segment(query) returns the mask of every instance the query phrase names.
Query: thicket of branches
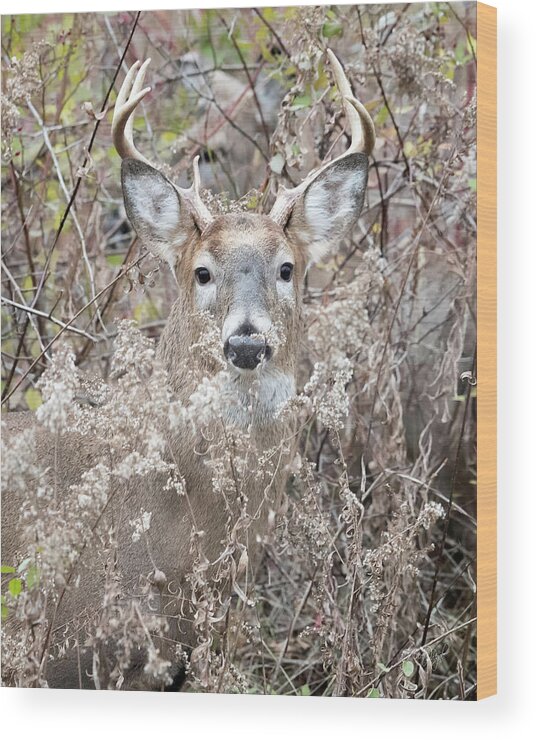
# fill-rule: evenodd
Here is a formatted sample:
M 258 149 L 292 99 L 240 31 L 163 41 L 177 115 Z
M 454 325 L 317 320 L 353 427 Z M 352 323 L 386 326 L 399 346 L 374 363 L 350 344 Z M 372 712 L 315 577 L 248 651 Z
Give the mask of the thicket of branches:
M 367 201 L 356 232 L 308 275 L 299 397 L 285 410 L 298 418 L 291 473 L 275 529 L 268 535 L 257 580 L 218 605 L 201 569 L 191 577 L 199 598 L 199 649 L 190 661 L 187 686 L 195 690 L 463 699 L 474 698 L 476 613 L 475 558 L 476 467 L 474 387 L 476 230 L 475 103 L 476 32 L 473 4 L 426 4 L 6 17 L 2 29 L 2 149 L 2 412 L 36 408 L 41 422 L 58 431 L 85 424 L 85 433 L 102 434 L 132 390 L 154 372 L 146 407 L 133 409 L 132 432 L 149 467 L 161 463 L 149 441 L 165 414 L 149 339 L 157 341 L 174 298 L 174 281 L 166 268 L 141 252 L 123 209 L 118 156 L 111 145 L 109 112 L 128 65 L 149 56 L 151 93 L 135 120 L 139 148 L 176 180 L 186 184 L 192 156 L 201 153 L 203 186 L 212 211 L 258 210 L 272 201 L 278 183 L 297 183 L 311 168 L 343 151 L 346 140 L 341 102 L 333 91 L 324 49 L 334 49 L 375 122 L 378 138 L 371 165 Z M 50 603 L 68 583 L 69 566 L 94 533 L 95 502 L 107 491 L 96 465 L 59 518 L 45 494 L 26 483 L 36 473 L 31 433 L 10 442 L 4 453 L 4 477 L 28 497 L 21 526 L 39 527 L 46 546 L 18 563 L 3 563 L 3 616 L 14 611 L 20 620 L 20 631 L 3 639 L 5 681 L 21 685 L 44 685 L 47 651 L 43 591 Z M 131 647 L 162 627 L 133 622 L 132 633 L 119 662 L 127 666 Z M 225 495 L 226 470 L 215 467 L 215 493 Z M 103 613 L 95 643 L 115 629 Z M 148 671 L 166 671 L 149 648 Z M 143 337 L 119 321 L 133 317 Z M 221 624 L 234 625 L 228 640 L 220 637 Z M 100 427 L 86 420 L 91 409 L 100 415 Z M 132 452 L 128 438 L 118 460 Z M 58 537 L 70 547 L 57 553 Z M 141 533 L 150 520 L 137 523 Z

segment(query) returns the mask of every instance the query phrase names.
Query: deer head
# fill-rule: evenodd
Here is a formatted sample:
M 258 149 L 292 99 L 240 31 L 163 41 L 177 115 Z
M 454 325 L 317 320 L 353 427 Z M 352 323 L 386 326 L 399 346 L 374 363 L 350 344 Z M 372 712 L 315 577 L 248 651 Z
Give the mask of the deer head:
M 221 332 L 221 351 L 238 383 L 246 383 L 253 377 L 273 378 L 270 393 L 279 401 L 292 393 L 297 352 L 303 277 L 309 264 L 320 259 L 347 233 L 358 217 L 364 200 L 368 170 L 368 157 L 374 145 L 374 126 L 366 109 L 354 96 L 340 63 L 332 52 L 327 52 L 351 131 L 351 144 L 344 154 L 313 172 L 294 189 L 281 188 L 269 215 L 243 213 L 213 216 L 201 199 L 198 159 L 193 160 L 193 182 L 189 189 L 178 187 L 152 166 L 134 145 L 132 131 L 133 111 L 151 88 L 142 88 L 148 62 L 134 64 L 128 72 L 117 99 L 112 126 L 114 144 L 122 159 L 122 184 L 127 214 L 142 243 L 155 255 L 168 263 L 178 282 L 181 320 L 185 324 L 196 312 L 207 311 L 213 316 Z M 191 339 L 183 330 L 176 350 L 187 355 Z M 180 328 L 167 325 L 167 335 Z

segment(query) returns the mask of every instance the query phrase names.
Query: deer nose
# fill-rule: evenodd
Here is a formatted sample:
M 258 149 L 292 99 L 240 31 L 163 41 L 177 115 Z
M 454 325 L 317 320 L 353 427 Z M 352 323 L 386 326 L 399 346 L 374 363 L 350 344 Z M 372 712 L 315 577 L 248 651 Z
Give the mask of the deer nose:
M 225 355 L 230 362 L 237 368 L 253 370 L 263 359 L 268 359 L 271 355 L 271 350 L 262 337 L 256 336 L 240 335 L 230 336 L 225 347 Z

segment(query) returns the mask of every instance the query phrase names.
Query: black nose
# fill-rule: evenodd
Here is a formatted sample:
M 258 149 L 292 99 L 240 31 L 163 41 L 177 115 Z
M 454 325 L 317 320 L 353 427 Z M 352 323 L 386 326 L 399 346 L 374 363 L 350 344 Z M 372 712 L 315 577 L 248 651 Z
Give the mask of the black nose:
M 268 359 L 271 355 L 271 349 L 266 344 L 265 340 L 260 336 L 236 335 L 230 337 L 227 342 L 225 348 L 225 354 L 228 360 L 235 366 L 239 368 L 252 370 L 264 359 Z

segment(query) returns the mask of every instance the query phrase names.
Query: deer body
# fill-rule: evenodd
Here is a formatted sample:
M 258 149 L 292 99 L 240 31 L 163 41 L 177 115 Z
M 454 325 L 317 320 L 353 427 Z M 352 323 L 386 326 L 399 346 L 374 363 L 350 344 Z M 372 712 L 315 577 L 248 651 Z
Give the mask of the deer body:
M 200 199 L 197 162 L 191 189 L 179 189 L 145 160 L 132 142 L 132 113 L 149 89 L 141 89 L 146 66 L 132 68 L 117 99 L 113 128 L 115 146 L 123 157 L 122 178 L 126 212 L 143 245 L 168 263 L 177 278 L 178 292 L 158 348 L 157 358 L 165 370 L 172 395 L 186 405 L 202 378 L 212 378 L 225 366 L 227 379 L 221 391 L 226 426 L 248 431 L 249 447 L 241 476 L 241 490 L 246 492 L 245 500 L 221 499 L 214 494 L 207 439 L 185 424 L 168 432 L 166 454 L 183 476 L 185 496 L 166 488 L 167 473 L 153 472 L 114 487 L 106 506 L 106 516 L 113 524 L 116 539 L 115 570 L 121 582 L 121 601 L 127 610 L 146 609 L 166 618 L 169 630 L 157 646 L 161 658 L 176 663 L 175 644 L 196 648 L 191 624 L 196 610 L 185 595 L 185 579 L 200 554 L 192 548 L 191 531 L 201 533 L 202 553 L 211 573 L 220 558 L 228 520 L 240 512 L 249 520 L 246 536 L 249 568 L 255 568 L 258 551 L 257 541 L 266 529 L 270 511 L 276 510 L 286 476 L 288 423 L 280 418 L 279 409 L 294 394 L 301 329 L 302 284 L 308 263 L 319 258 L 346 233 L 359 214 L 366 189 L 368 156 L 374 143 L 374 129 L 368 113 L 355 98 L 336 58 L 328 53 L 352 131 L 352 143 L 347 153 L 313 173 L 297 188 L 281 191 L 269 215 L 235 214 L 213 217 Z M 65 643 L 66 633 L 83 645 L 88 633 L 87 625 L 103 607 L 104 584 L 111 568 L 96 548 L 88 547 L 81 554 L 58 604 L 46 614 L 50 625 L 49 645 Z M 37 455 L 42 465 L 54 467 L 60 498 L 106 451 L 72 435 L 58 440 L 44 430 L 37 430 Z M 90 653 L 72 648 L 49 665 L 44 677 L 51 687 L 96 687 L 95 666 L 90 664 Z M 109 684 L 136 689 L 160 684 L 144 671 L 144 654 L 118 673 L 113 671 L 115 646 L 111 640 L 99 648 L 101 667 L 110 664 Z M 17 537 L 20 503 L 4 491 L 2 514 L 2 562 L 18 562 L 24 555 L 24 545 Z M 222 347 L 220 360 L 200 358 L 193 373 L 194 349 L 202 337 L 203 317 L 208 315 L 218 330 Z M 151 525 L 146 537 L 133 542 L 131 522 L 140 510 L 151 512 Z M 28 425 L 28 415 L 8 414 L 7 425 L 13 435 Z M 280 448 L 273 467 L 264 473 L 257 464 L 264 451 Z
M 201 547 L 204 559 L 213 564 L 221 554 L 227 532 L 226 521 L 228 513 L 213 491 L 211 470 L 206 463 L 210 457 L 201 438 L 184 425 L 168 437 L 168 460 L 175 463 L 183 478 L 186 495 L 181 497 L 173 490 L 166 490 L 167 474 L 155 472 L 111 488 L 105 520 L 113 524 L 116 543 L 114 571 L 120 582 L 121 597 L 118 604 L 124 615 L 129 614 L 129 599 L 143 615 L 154 613 L 167 619 L 166 641 L 153 640 L 161 658 L 177 665 L 170 670 L 173 679 L 180 669 L 175 650 L 179 642 L 188 653 L 196 646 L 188 588 L 183 576 L 191 571 L 196 556 L 191 547 L 191 531 L 202 533 Z M 95 618 L 104 607 L 106 572 L 110 568 L 109 553 L 100 555 L 98 544 L 81 552 L 57 609 L 53 606 L 47 615 L 54 626 L 50 638 L 50 652 L 57 656 L 43 676 L 51 688 L 105 688 L 114 686 L 114 676 L 109 674 L 115 663 L 114 645 L 99 646 L 101 684 L 95 685 L 92 650 L 82 649 L 64 651 L 63 646 L 71 640 L 87 647 L 87 640 L 94 630 Z M 90 469 L 108 453 L 102 441 L 93 444 L 72 434 L 63 435 L 59 441 L 45 429 L 36 427 L 36 454 L 42 467 L 53 469 L 61 484 L 57 495 L 69 497 L 69 486 L 79 484 L 81 471 Z M 245 535 L 251 573 L 256 568 L 259 552 L 257 537 L 263 534 L 269 512 L 277 508 L 277 499 L 284 483 L 286 458 L 282 454 L 276 474 L 244 476 L 239 487 L 248 494 L 246 507 L 250 522 Z M 25 496 L 14 497 L 4 491 L 2 514 L 2 561 L 8 563 L 19 563 L 24 559 L 25 543 L 21 542 L 19 518 Z M 264 450 L 276 445 L 289 433 L 284 423 L 267 422 L 264 409 L 257 424 L 254 420 L 251 429 L 251 450 L 246 461 L 247 470 L 257 471 L 257 460 Z M 121 689 L 165 688 L 167 680 L 156 680 L 144 671 L 145 655 L 141 652 L 138 660 L 132 661 L 121 677 Z M 132 539 L 132 520 L 143 510 L 151 512 L 150 530 L 138 542 Z M 13 436 L 27 428 L 33 414 L 8 414 L 7 434 Z M 174 345 L 160 344 L 161 353 L 172 352 Z M 233 420 L 244 418 L 248 410 L 242 409 L 242 416 L 233 413 Z M 240 506 L 237 501 L 233 514 L 238 520 Z M 236 406 L 242 403 L 241 393 L 233 400 Z M 11 630 L 21 629 L 23 625 L 11 625 Z M 156 572 L 161 581 L 152 584 Z

